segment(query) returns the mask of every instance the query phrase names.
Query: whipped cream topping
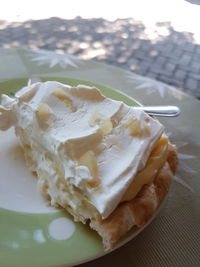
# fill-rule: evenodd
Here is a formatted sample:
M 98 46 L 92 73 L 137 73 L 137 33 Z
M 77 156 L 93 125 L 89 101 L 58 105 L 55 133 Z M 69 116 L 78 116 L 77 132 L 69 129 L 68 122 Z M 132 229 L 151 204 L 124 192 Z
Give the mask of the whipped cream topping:
M 94 216 L 94 210 L 103 218 L 107 218 L 118 205 L 138 171 L 144 167 L 152 150 L 164 131 L 164 127 L 156 120 L 152 118 L 142 111 L 118 101 L 104 97 L 97 88 L 80 85 L 75 87 L 51 81 L 53 82 L 37 83 L 23 88 L 12 98 L 3 95 L 0 107 L 0 129 L 5 130 L 14 125 L 24 147 L 27 161 L 30 169 L 38 173 L 40 187 L 43 188 L 44 183 L 48 185 L 47 192 L 51 199 L 51 204 L 69 205 L 73 213 L 83 217 L 83 220 Z

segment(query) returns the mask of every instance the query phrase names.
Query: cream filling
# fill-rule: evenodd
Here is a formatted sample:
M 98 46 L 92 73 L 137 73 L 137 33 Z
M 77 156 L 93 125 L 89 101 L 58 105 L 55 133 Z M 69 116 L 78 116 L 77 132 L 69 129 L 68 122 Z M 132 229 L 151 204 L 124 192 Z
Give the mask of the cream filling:
M 6 104 L 2 103 L 0 118 L 0 126 L 3 131 L 13 124 L 25 150 L 27 162 L 31 170 L 37 173 L 39 186 L 44 195 L 50 197 L 52 206 L 58 204 L 69 210 L 78 220 L 84 221 L 99 214 L 103 218 L 107 218 L 117 206 L 135 179 L 137 172 L 143 169 L 155 145 L 162 135 L 164 128 L 160 123 L 143 112 L 117 101 L 106 98 L 95 88 L 83 86 L 73 87 L 55 82 L 45 82 L 26 87 L 19 91 L 14 99 L 7 100 Z M 7 112 L 10 116 L 6 125 Z M 130 195 L 136 194 L 131 191 Z
M 158 142 L 158 143 L 153 150 L 145 166 L 142 170 L 137 173 L 133 181 L 125 193 L 121 200 L 121 202 L 132 200 L 139 192 L 143 186 L 143 185 L 147 184 L 152 183 L 155 178 L 166 161 L 168 153 L 168 138 L 163 136 Z

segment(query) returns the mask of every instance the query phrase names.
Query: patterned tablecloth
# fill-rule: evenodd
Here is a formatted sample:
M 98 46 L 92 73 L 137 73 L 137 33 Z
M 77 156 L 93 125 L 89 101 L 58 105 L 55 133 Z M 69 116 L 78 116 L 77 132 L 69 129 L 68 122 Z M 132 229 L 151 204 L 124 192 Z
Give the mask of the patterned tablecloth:
M 91 61 L 84 61 L 71 55 L 60 55 L 47 51 L 31 51 L 11 49 L 0 49 L 0 83 L 12 79 L 24 77 L 26 78 L 35 77 L 66 77 L 90 81 L 116 89 L 132 97 L 145 105 L 158 105 L 167 104 L 180 106 L 181 114 L 178 118 L 160 119 L 166 127 L 166 131 L 170 137 L 173 143 L 177 145 L 179 157 L 179 165 L 177 173 L 173 180 L 170 192 L 161 210 L 151 224 L 142 231 L 139 235 L 122 247 L 104 256 L 89 262 L 82 266 L 90 267 L 105 266 L 125 267 L 131 266 L 142 267 L 179 266 L 196 267 L 200 266 L 200 166 L 199 162 L 200 156 L 200 122 L 199 118 L 200 110 L 200 102 L 192 97 L 185 94 L 175 88 L 151 79 L 140 76 L 135 74 L 115 67 L 102 64 Z M 1 262 L 5 262 L 4 255 L 0 248 L 0 264 L 2 266 Z M 0 93 L 5 92 L 5 90 L 0 86 Z M 5 244 L 0 242 L 0 247 L 4 248 Z M 18 261 L 15 266 L 20 266 Z

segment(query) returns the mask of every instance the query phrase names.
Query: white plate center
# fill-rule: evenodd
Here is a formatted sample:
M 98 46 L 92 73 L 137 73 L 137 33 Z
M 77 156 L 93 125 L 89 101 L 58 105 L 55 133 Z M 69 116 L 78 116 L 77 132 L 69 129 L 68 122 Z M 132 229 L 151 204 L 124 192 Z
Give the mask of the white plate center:
M 7 209 L 16 211 L 20 212 L 35 213 L 43 213 L 56 212 L 57 210 L 53 208 L 48 206 L 42 198 L 37 190 L 37 177 L 33 175 L 29 170 L 25 163 L 22 149 L 20 148 L 19 141 L 14 133 L 14 129 L 9 129 L 8 131 L 2 132 L 0 130 L 0 207 Z

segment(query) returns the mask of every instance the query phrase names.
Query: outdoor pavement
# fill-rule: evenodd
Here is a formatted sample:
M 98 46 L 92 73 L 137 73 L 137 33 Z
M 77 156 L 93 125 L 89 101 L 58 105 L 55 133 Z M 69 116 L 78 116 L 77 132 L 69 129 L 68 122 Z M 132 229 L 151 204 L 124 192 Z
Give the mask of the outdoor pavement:
M 0 47 L 6 48 L 17 47 L 32 49 L 46 49 L 55 51 L 59 53 L 65 53 L 77 55 L 84 59 L 93 59 L 126 69 L 141 75 L 147 76 L 177 87 L 181 90 L 186 92 L 200 99 L 200 41 L 196 40 L 194 31 L 177 31 L 170 22 L 158 22 L 153 27 L 133 18 L 129 18 L 117 19 L 112 21 L 101 18 L 90 18 L 86 19 L 79 17 L 72 19 L 64 19 L 55 17 L 45 19 L 21 21 L 15 22 L 4 20 L 0 21 Z

